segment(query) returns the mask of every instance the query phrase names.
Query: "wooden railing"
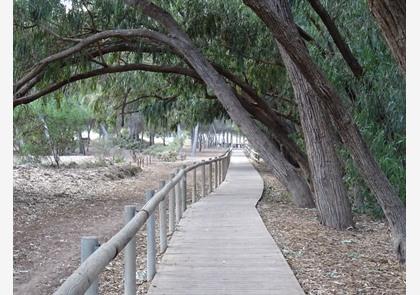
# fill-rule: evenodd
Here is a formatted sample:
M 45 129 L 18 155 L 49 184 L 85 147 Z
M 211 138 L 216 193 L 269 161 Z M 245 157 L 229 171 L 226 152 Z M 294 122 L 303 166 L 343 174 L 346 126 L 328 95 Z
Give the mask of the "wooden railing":
M 259 153 L 254 150 L 249 144 L 245 144 L 244 147 L 244 149 L 246 156 L 257 162 L 262 162 L 263 160 Z
M 146 203 L 137 213 L 136 206 L 125 206 L 124 214 L 125 226 L 105 243 L 100 246 L 96 237 L 83 237 L 81 243 L 82 257 L 82 263 L 65 281 L 54 294 L 58 295 L 69 294 L 98 294 L 98 276 L 113 259 L 124 249 L 124 295 L 136 295 L 136 234 L 147 222 L 147 259 L 146 272 L 148 281 L 152 280 L 156 272 L 155 212 L 158 207 L 159 219 L 160 253 L 166 252 L 167 244 L 167 230 L 171 233 L 175 232 L 176 225 L 180 220 L 187 207 L 187 173 L 193 173 L 192 180 L 193 187 L 191 199 L 194 204 L 198 199 L 197 176 L 197 169 L 201 168 L 201 197 L 205 196 L 216 188 L 224 181 L 230 162 L 232 149 L 229 149 L 221 156 L 194 164 L 188 167 L 184 165 L 178 170 L 176 174 L 172 174 L 170 181 L 161 181 L 160 188 L 156 193 L 152 190 L 146 192 Z M 209 192 L 205 187 L 208 180 Z

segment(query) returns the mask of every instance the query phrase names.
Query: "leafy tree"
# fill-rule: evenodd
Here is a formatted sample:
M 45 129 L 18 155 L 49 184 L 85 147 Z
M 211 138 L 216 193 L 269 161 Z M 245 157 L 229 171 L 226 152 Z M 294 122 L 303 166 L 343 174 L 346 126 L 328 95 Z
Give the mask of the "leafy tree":
M 53 156 L 57 166 L 59 165 L 59 156 L 71 153 L 76 149 L 79 138 L 78 134 L 85 130 L 91 115 L 87 109 L 79 104 L 74 100 L 69 99 L 61 102 L 55 100 L 43 101 L 38 101 L 30 105 L 15 111 L 14 118 L 15 140 L 21 142 L 18 151 L 20 155 L 27 156 L 33 156 L 38 159 L 41 156 Z

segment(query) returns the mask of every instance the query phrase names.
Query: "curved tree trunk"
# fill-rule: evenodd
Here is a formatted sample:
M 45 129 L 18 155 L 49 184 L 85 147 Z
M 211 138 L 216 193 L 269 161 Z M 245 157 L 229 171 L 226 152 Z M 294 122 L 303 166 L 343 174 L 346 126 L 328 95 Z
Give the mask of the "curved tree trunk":
M 165 41 L 178 50 L 195 70 L 206 84 L 215 94 L 224 107 L 231 118 L 237 125 L 242 132 L 247 135 L 250 142 L 264 158 L 271 167 L 274 173 L 280 181 L 284 184 L 291 194 L 293 200 L 298 207 L 314 207 L 314 203 L 310 189 L 303 177 L 299 175 L 291 164 L 285 159 L 283 155 L 276 146 L 270 139 L 257 125 L 250 115 L 241 104 L 232 89 L 210 63 L 192 43 L 191 39 L 184 33 L 172 17 L 166 11 L 146 0 L 140 0 L 138 1 L 127 1 L 133 4 L 140 4 L 139 6 L 145 14 L 156 20 L 166 28 L 170 37 Z
M 406 68 L 406 4 L 404 0 L 368 0 L 370 10 L 375 18 L 390 49 L 402 72 L 405 74 Z
M 337 229 L 345 229 L 354 225 L 352 217 L 351 207 L 342 178 L 342 172 L 340 163 L 335 148 L 331 127 L 324 116 L 325 112 L 320 105 L 318 100 L 314 98 L 316 95 L 284 50 L 281 44 L 277 43 L 282 58 L 293 87 L 299 111 L 311 173 L 311 178 L 317 207 L 319 212 L 321 224 Z
M 393 236 L 395 250 L 401 262 L 405 264 L 406 248 L 406 214 L 404 206 L 388 179 L 379 166 L 361 135 L 350 114 L 343 104 L 337 92 L 318 67 L 312 60 L 302 43 L 296 37 L 298 33 L 290 11 L 289 2 L 285 0 L 242 0 L 263 20 L 279 43 L 283 45 L 286 52 L 317 95 L 312 99 L 319 99 L 333 122 L 343 142 L 348 149 L 361 175 L 372 192 L 375 196 L 387 219 Z
M 293 160 L 297 162 L 301 170 L 303 175 L 308 179 L 310 179 L 310 171 L 308 161 L 306 155 L 302 152 L 300 148 L 289 136 L 288 130 L 284 126 L 284 124 L 266 103 L 261 100 L 263 99 L 254 100 L 250 102 L 246 99 L 245 95 L 241 95 L 237 94 L 237 96 L 242 105 L 255 119 L 259 121 L 264 125 L 271 131 L 271 135 L 279 145 L 283 146 L 283 147 L 293 159 Z

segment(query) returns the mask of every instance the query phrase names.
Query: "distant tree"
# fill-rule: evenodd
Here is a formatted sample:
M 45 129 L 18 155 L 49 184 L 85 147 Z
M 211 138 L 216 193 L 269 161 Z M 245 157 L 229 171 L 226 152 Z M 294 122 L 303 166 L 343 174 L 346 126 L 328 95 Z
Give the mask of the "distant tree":
M 16 131 L 15 136 L 23 142 L 19 152 L 21 155 L 37 157 L 42 156 L 52 156 L 58 167 L 60 162 L 59 156 L 74 152 L 80 140 L 80 135 L 82 131 L 86 129 L 90 119 L 90 115 L 88 111 L 73 100 L 69 99 L 62 102 L 52 100 L 46 101 L 39 101 L 15 112 L 14 117 L 14 124 Z

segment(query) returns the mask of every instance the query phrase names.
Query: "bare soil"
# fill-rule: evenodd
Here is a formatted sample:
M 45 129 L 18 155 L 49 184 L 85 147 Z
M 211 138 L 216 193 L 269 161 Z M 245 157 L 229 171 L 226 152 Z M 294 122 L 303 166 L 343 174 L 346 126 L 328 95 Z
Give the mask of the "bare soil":
M 294 206 L 291 202 L 285 189 L 272 174 L 265 164 L 254 164 L 264 179 L 265 188 L 263 196 L 257 207 L 267 228 L 283 253 L 305 292 L 310 295 L 333 294 L 405 294 L 406 285 L 405 278 L 405 270 L 400 267 L 392 250 L 389 228 L 384 220 L 375 220 L 365 215 L 355 215 L 356 228 L 344 231 L 338 231 L 319 225 L 316 209 L 301 209 Z
M 107 240 L 123 226 L 123 209 L 125 205 L 135 204 L 140 209 L 144 202 L 144 191 L 158 188 L 159 181 L 168 179 L 177 167 L 214 156 L 223 152 L 219 149 L 198 153 L 196 158 L 173 162 L 159 162 L 155 160 L 150 166 L 146 166 L 143 170 L 133 165 L 121 164 L 103 167 L 85 168 L 56 168 L 21 166 L 14 167 L 14 241 L 13 250 L 14 272 L 14 294 L 50 294 L 80 265 L 80 237 L 87 235 L 96 235 L 101 243 Z M 122 254 L 118 256 L 100 276 L 100 294 L 122 294 Z M 137 236 L 137 264 L 139 271 L 138 294 L 146 294 L 148 285 L 141 280 L 141 272 L 144 268 L 145 260 L 145 233 L 142 229 Z

